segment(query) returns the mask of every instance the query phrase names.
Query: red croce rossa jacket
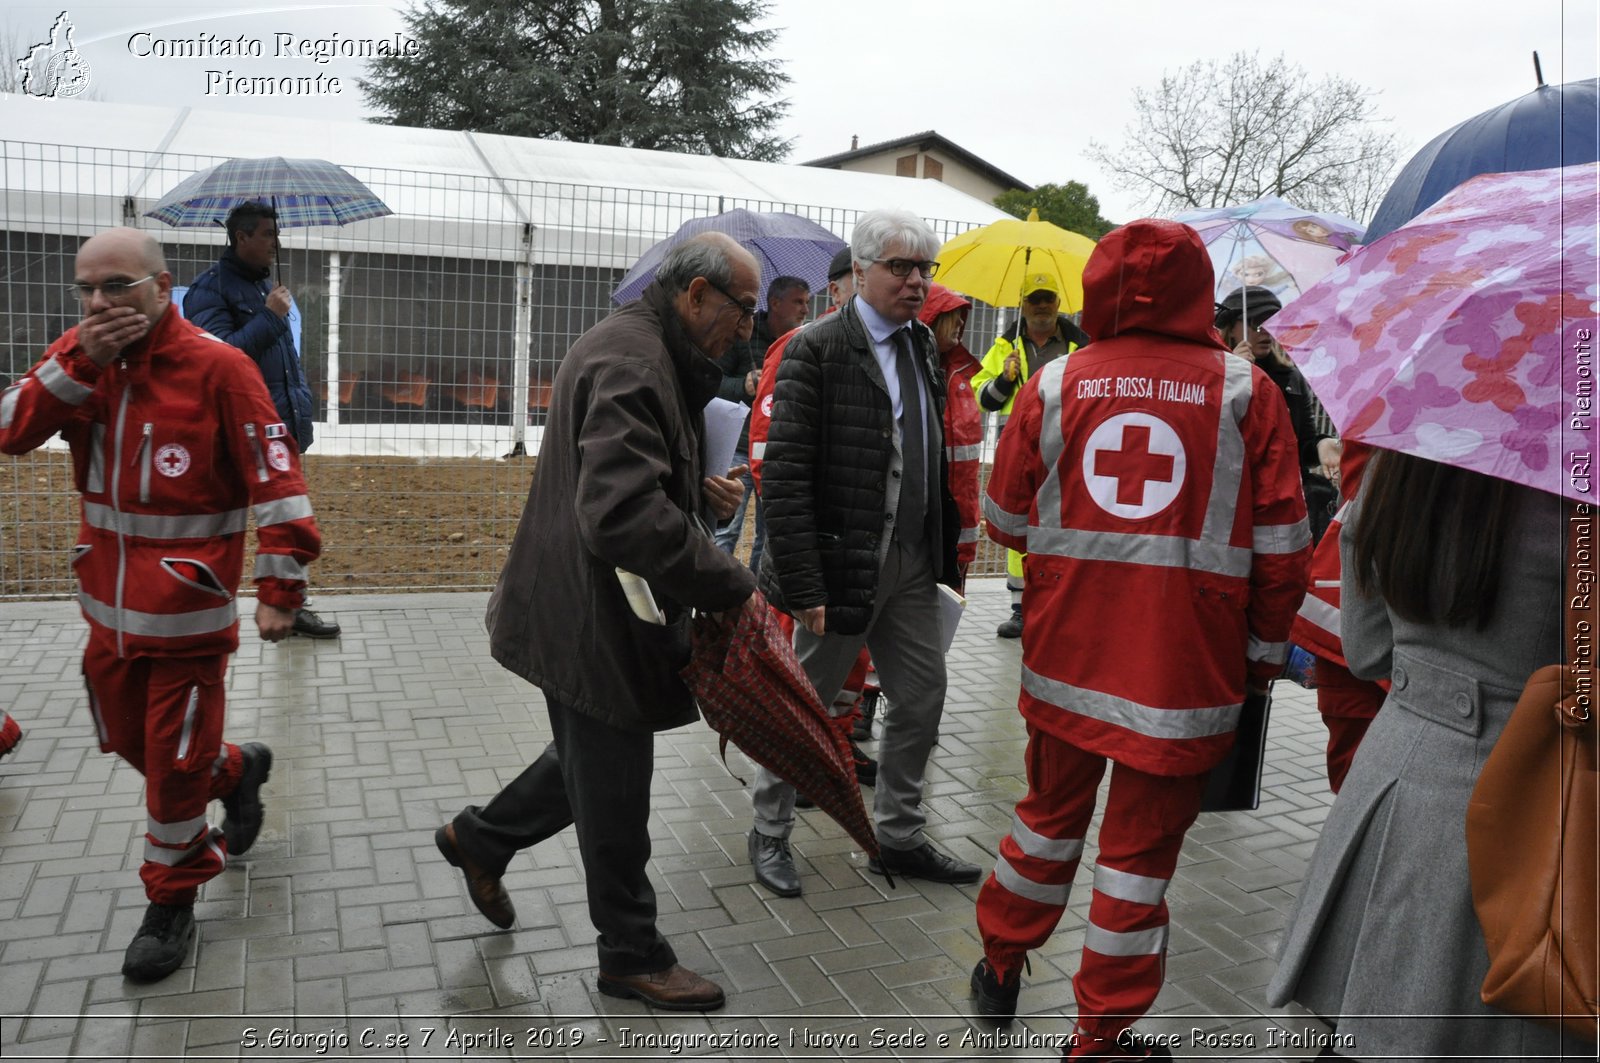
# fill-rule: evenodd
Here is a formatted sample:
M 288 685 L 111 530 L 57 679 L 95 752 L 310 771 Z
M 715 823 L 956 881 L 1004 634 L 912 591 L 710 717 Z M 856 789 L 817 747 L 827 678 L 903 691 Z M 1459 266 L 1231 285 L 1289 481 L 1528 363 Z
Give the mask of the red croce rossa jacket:
M 1283 396 L 1260 369 L 1225 349 L 1212 325 L 1212 266 L 1197 233 L 1179 223 L 1145 220 L 1114 231 L 1100 242 L 1084 273 L 1084 328 L 1095 342 L 1045 367 L 1024 385 L 1001 440 L 983 506 L 991 539 L 1027 554 L 1021 710 L 1031 724 L 1092 752 L 1156 775 L 1188 775 L 1210 770 L 1229 750 L 1247 683 L 1264 688 L 1285 662 L 1290 625 L 1306 586 L 1310 542 L 1294 435 Z
M 307 565 L 320 553 L 320 535 L 309 503 L 295 443 L 281 422 L 256 366 L 246 355 L 195 327 L 169 306 L 144 338 L 102 369 L 78 345 L 76 326 L 51 345 L 42 360 L 0 396 L 0 449 L 12 455 L 30 452 L 59 431 L 70 447 L 81 504 L 81 525 L 73 559 L 80 603 L 93 637 L 110 641 L 121 656 L 197 656 L 230 652 L 238 647 L 237 589 L 241 578 L 247 517 L 254 512 L 259 546 L 254 575 L 259 600 L 289 610 L 302 604 Z

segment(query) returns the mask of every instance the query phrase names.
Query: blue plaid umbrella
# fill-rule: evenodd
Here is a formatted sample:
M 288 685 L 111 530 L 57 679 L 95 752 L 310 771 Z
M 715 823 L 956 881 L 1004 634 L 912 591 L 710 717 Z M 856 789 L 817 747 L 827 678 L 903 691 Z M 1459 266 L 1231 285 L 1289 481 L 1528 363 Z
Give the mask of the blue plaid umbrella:
M 828 265 L 836 252 L 846 246 L 844 241 L 824 227 L 799 215 L 783 212 L 755 212 L 738 208 L 715 215 L 689 220 L 672 235 L 649 248 L 621 280 L 613 294 L 613 301 L 620 304 L 639 298 L 654 276 L 667 251 L 691 238 L 710 232 L 724 232 L 756 256 L 760 267 L 759 307 L 766 308 L 766 286 L 779 276 L 796 276 L 807 282 L 813 291 L 826 286 Z
M 220 226 L 231 209 L 250 201 L 264 202 L 276 208 L 279 228 L 319 225 L 341 225 L 394 213 L 365 185 L 338 166 L 321 160 L 273 158 L 234 159 L 189 176 L 145 214 L 175 227 Z

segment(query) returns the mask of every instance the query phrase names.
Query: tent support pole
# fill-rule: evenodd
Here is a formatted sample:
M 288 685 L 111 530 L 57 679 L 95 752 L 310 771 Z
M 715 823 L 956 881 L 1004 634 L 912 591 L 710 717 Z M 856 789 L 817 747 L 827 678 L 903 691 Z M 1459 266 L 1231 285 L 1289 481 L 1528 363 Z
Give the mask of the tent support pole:
M 325 318 L 326 338 L 326 399 L 324 406 L 328 425 L 336 428 L 340 422 L 340 303 L 342 284 L 341 252 L 331 251 L 328 260 L 328 281 Z

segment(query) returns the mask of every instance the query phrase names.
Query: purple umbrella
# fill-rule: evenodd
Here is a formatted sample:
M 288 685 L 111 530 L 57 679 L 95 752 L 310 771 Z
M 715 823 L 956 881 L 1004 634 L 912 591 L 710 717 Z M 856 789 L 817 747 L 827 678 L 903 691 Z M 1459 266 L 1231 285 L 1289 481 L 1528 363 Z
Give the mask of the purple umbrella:
M 1179 213 L 1175 219 L 1196 229 L 1206 244 L 1216 272 L 1216 297 L 1218 301 L 1243 284 L 1267 287 L 1286 304 L 1328 273 L 1361 237 L 1361 224 L 1339 215 L 1309 211 L 1276 197 L 1268 196 L 1236 206 Z
M 761 289 L 758 306 L 766 308 L 765 286 L 780 275 L 796 276 L 807 282 L 813 291 L 826 287 L 828 266 L 832 258 L 846 243 L 829 230 L 799 215 L 782 212 L 754 212 L 738 208 L 712 216 L 691 219 L 670 236 L 649 248 L 622 279 L 612 297 L 618 305 L 637 299 L 649 284 L 666 253 L 679 244 L 703 233 L 716 232 L 727 234 L 755 255 L 760 265 Z

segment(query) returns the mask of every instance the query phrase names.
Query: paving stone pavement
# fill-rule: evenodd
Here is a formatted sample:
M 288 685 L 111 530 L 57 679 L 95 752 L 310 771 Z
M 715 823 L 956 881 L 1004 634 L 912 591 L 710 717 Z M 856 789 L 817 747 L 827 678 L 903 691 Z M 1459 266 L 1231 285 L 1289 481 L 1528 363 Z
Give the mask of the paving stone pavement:
M 1053 1040 L 1070 1032 L 1071 988 L 1087 914 L 1092 843 L 1067 915 L 1024 979 L 1020 1019 L 1001 1041 L 972 1015 L 967 976 L 982 953 L 972 911 L 978 888 L 904 881 L 889 890 L 839 828 L 818 811 L 803 812 L 793 838 L 805 894 L 782 900 L 755 886 L 745 857 L 750 763 L 730 746 L 726 766 L 703 723 L 660 736 L 654 789 L 652 878 L 658 887 L 662 927 L 686 964 L 725 985 L 725 1011 L 679 1017 L 599 995 L 580 862 L 570 830 L 519 857 L 505 877 L 519 916 L 515 929 L 498 932 L 471 908 L 460 875 L 437 855 L 431 832 L 466 803 L 485 801 L 538 754 L 550 736 L 539 693 L 489 659 L 481 624 L 485 594 L 320 597 L 317 607 L 344 625 L 339 641 L 263 644 L 249 631 L 229 670 L 228 737 L 265 740 L 275 751 L 263 832 L 253 850 L 202 890 L 196 946 L 178 973 L 150 987 L 123 981 L 120 960 L 146 905 L 138 875 L 144 818 L 140 775 L 96 747 L 78 669 L 85 628 L 72 603 L 0 604 L 0 696 L 28 733 L 17 754 L 0 763 L 0 1056 L 9 1059 L 554 1059 L 738 1058 L 1057 1059 Z M 1284 1040 L 1327 1031 L 1299 1008 L 1269 1008 L 1263 994 L 1292 901 L 1329 803 L 1323 764 L 1324 733 L 1310 693 L 1279 683 L 1260 811 L 1203 815 L 1189 834 L 1168 899 L 1172 925 L 1166 987 L 1140 1029 L 1173 1037 L 1179 1059 L 1303 1059 L 1316 1054 Z M 989 868 L 1024 787 L 1022 723 L 1015 710 L 1020 645 L 992 636 L 1009 605 L 1001 580 L 979 580 L 950 656 L 951 690 L 925 793 L 930 835 L 955 854 Z

